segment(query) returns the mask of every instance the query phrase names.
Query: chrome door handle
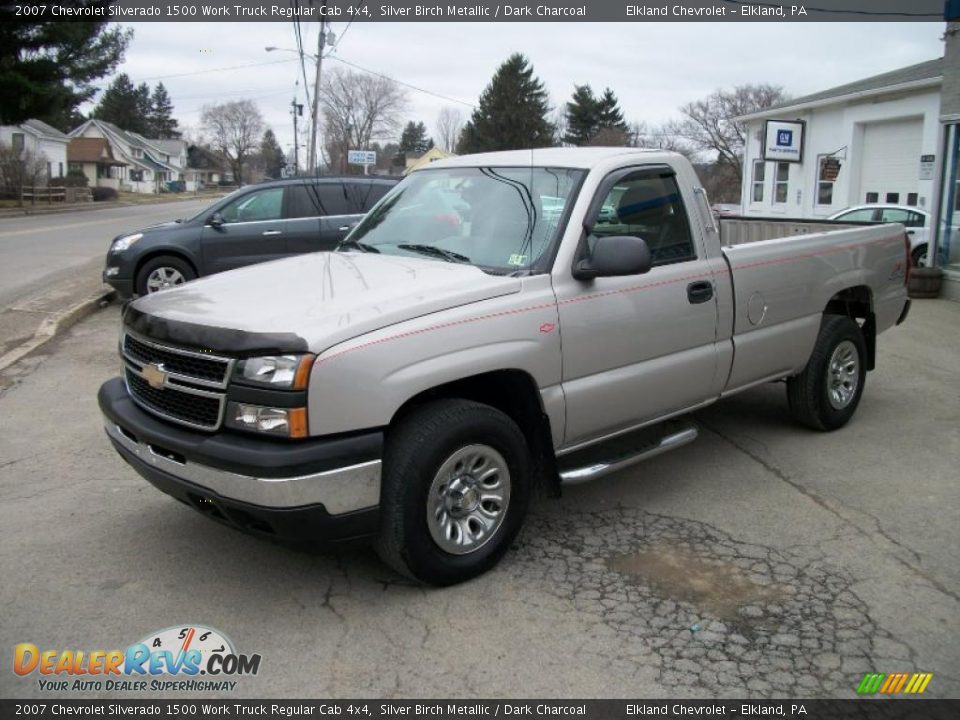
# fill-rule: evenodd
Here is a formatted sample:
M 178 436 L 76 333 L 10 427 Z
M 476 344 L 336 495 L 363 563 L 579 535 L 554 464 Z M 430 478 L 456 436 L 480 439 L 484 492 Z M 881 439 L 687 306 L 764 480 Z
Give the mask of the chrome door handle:
M 351 228 L 351 226 L 347 225 L 343 226 L 341 226 L 337 229 L 342 232 L 349 231 Z
M 265 231 L 261 234 L 264 236 L 273 236 L 282 234 L 282 231 L 278 230 L 268 230 L 270 231 Z

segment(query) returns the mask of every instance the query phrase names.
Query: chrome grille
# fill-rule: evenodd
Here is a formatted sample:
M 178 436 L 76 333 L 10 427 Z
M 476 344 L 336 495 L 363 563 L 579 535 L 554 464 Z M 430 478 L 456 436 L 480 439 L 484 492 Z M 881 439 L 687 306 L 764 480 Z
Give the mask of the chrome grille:
M 128 391 L 136 403 L 153 414 L 176 423 L 203 430 L 215 431 L 221 426 L 226 400 L 225 390 L 234 364 L 232 359 L 160 344 L 125 332 L 120 345 L 125 367 L 125 379 Z

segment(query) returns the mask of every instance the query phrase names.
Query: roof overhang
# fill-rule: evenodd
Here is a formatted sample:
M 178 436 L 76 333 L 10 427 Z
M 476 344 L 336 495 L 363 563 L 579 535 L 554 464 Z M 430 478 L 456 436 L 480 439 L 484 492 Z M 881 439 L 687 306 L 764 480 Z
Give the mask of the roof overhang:
M 737 121 L 742 122 L 759 119 L 771 118 L 824 107 L 873 98 L 880 96 L 930 88 L 942 85 L 942 76 L 929 78 L 852 93 L 834 96 L 767 109 L 733 118 Z

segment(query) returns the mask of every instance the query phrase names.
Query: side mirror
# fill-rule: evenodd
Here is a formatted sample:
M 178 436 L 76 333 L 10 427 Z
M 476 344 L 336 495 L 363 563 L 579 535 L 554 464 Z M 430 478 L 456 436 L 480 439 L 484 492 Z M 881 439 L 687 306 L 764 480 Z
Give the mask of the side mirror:
M 207 224 L 213 227 L 218 228 L 225 224 L 225 220 L 220 212 L 215 212 L 207 219 Z
M 574 278 L 583 281 L 589 281 L 599 277 L 609 277 L 635 275 L 648 272 L 651 267 L 651 257 L 649 249 L 645 241 L 633 236 L 596 237 L 591 255 L 576 262 L 573 271 Z

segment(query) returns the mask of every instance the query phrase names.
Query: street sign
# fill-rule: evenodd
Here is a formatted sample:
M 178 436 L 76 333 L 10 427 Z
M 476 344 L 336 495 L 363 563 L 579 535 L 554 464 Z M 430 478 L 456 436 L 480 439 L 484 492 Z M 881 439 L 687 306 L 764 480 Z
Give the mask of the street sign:
M 348 163 L 355 165 L 376 165 L 376 151 L 358 150 L 348 150 Z

